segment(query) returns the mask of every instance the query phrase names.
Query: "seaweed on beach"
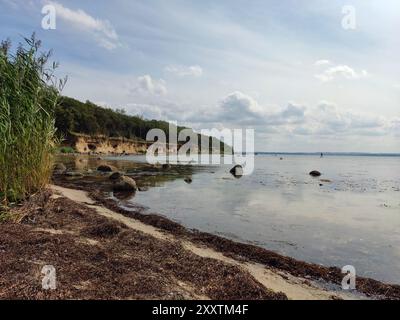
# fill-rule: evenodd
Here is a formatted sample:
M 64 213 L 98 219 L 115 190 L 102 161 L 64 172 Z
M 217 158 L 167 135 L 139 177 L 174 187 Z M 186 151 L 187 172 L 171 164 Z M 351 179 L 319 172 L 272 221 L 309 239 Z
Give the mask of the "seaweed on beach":
M 118 223 L 97 214 L 94 209 L 62 197 L 55 198 L 47 193 L 36 195 L 15 211 L 22 217 L 22 223 L 0 223 L 0 298 L 5 299 L 197 299 L 201 298 L 238 300 L 245 299 L 287 299 L 285 295 L 267 289 L 241 268 L 212 259 L 198 256 L 183 248 L 180 243 L 157 239 L 141 232 L 126 228 Z M 41 289 L 42 269 L 46 265 L 54 265 L 57 273 L 57 289 L 49 291 Z
M 238 260 L 245 260 L 263 264 L 268 268 L 272 268 L 286 272 L 294 276 L 319 281 L 323 281 L 340 286 L 343 278 L 343 275 L 340 268 L 334 267 L 328 267 L 297 260 L 254 245 L 236 242 L 216 235 L 196 230 L 190 230 L 177 223 L 157 214 L 145 214 L 139 210 L 133 211 L 119 207 L 117 202 L 112 199 L 105 198 L 99 190 L 87 189 L 90 193 L 91 197 L 108 208 L 122 214 L 171 233 L 180 237 L 185 237 L 192 242 L 212 248 L 228 256 Z M 400 299 L 400 285 L 386 284 L 373 279 L 361 277 L 357 277 L 357 291 L 369 296 L 387 299 Z

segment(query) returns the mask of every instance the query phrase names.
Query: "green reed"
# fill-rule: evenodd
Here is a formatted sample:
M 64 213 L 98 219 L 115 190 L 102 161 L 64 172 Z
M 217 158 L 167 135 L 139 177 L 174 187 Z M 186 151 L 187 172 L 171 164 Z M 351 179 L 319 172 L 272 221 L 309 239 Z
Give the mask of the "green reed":
M 14 53 L 11 52 L 11 45 L 9 41 L 3 41 L 0 48 L 0 206 L 7 207 L 11 203 L 20 201 L 46 186 L 50 178 L 53 164 L 53 155 L 58 143 L 56 135 L 54 111 L 59 99 L 59 93 L 66 80 L 58 81 L 53 73 L 58 65 L 54 63 L 48 67 L 48 62 L 51 52 L 39 53 L 40 41 L 36 41 L 34 34 L 16 49 Z

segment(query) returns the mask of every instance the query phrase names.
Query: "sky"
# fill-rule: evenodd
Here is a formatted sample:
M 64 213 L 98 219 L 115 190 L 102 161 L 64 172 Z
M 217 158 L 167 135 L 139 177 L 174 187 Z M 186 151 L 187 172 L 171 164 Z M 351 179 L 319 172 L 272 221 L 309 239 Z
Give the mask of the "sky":
M 255 129 L 255 147 L 256 151 L 315 152 L 400 152 L 400 1 L 396 0 L 280 0 L 118 0 L 114 1 L 98 0 L 0 0 L 0 39 L 10 38 L 16 44 L 34 31 L 45 47 L 54 51 L 53 58 L 60 62 L 59 75 L 69 75 L 63 94 L 85 101 L 90 101 L 113 108 L 124 108 L 128 114 L 140 115 L 146 118 L 173 121 L 199 131 L 203 129 Z M 55 9 L 55 29 L 44 29 L 41 22 L 49 11 L 41 12 L 46 4 Z

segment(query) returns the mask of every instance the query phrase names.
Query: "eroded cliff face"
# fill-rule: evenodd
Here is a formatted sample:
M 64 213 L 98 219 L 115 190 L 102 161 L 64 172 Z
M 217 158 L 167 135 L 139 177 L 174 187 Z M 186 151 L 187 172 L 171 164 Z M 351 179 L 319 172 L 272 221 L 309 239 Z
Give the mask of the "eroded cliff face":
M 84 154 L 123 154 L 127 155 L 132 154 L 145 154 L 147 150 L 154 142 L 148 142 L 140 139 L 134 140 L 120 137 L 92 136 L 76 133 L 69 135 L 62 145 L 72 147 L 76 152 Z M 159 146 L 157 149 L 159 153 L 165 154 L 178 152 L 185 143 L 174 144 L 172 143 L 164 146 Z M 197 145 L 190 145 L 191 152 L 201 152 Z M 213 148 L 211 153 L 219 154 L 221 150 Z
M 101 136 L 96 136 L 76 135 L 72 135 L 68 138 L 66 143 L 80 153 L 95 154 L 142 154 L 146 152 L 148 146 L 148 142 L 137 140 L 133 140 L 122 138 L 112 138 Z

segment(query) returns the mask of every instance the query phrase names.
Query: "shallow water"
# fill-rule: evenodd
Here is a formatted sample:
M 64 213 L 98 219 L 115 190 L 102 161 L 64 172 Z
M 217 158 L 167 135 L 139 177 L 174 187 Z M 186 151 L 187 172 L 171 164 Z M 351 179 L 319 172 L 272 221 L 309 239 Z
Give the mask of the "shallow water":
M 298 259 L 330 266 L 339 266 L 352 265 L 356 268 L 357 274 L 393 283 L 400 283 L 400 157 L 336 156 L 327 156 L 321 159 L 317 156 L 285 155 L 283 160 L 273 155 L 260 155 L 255 158 L 255 172 L 251 175 L 236 179 L 229 174 L 230 167 L 224 165 L 208 167 L 187 166 L 175 167 L 169 172 L 149 176 L 155 181 L 147 192 L 141 192 L 124 204 L 129 206 L 129 202 L 146 206 L 148 211 L 162 214 L 188 227 L 224 236 L 238 241 L 255 244 Z M 312 170 L 320 170 L 324 175 L 320 178 L 312 178 L 307 174 Z M 140 163 L 145 158 L 133 156 L 123 159 Z M 184 183 L 183 178 L 190 174 L 193 180 L 191 184 Z M 140 171 L 140 166 L 130 170 L 136 173 Z M 129 167 L 129 163 L 117 161 L 125 166 Z

